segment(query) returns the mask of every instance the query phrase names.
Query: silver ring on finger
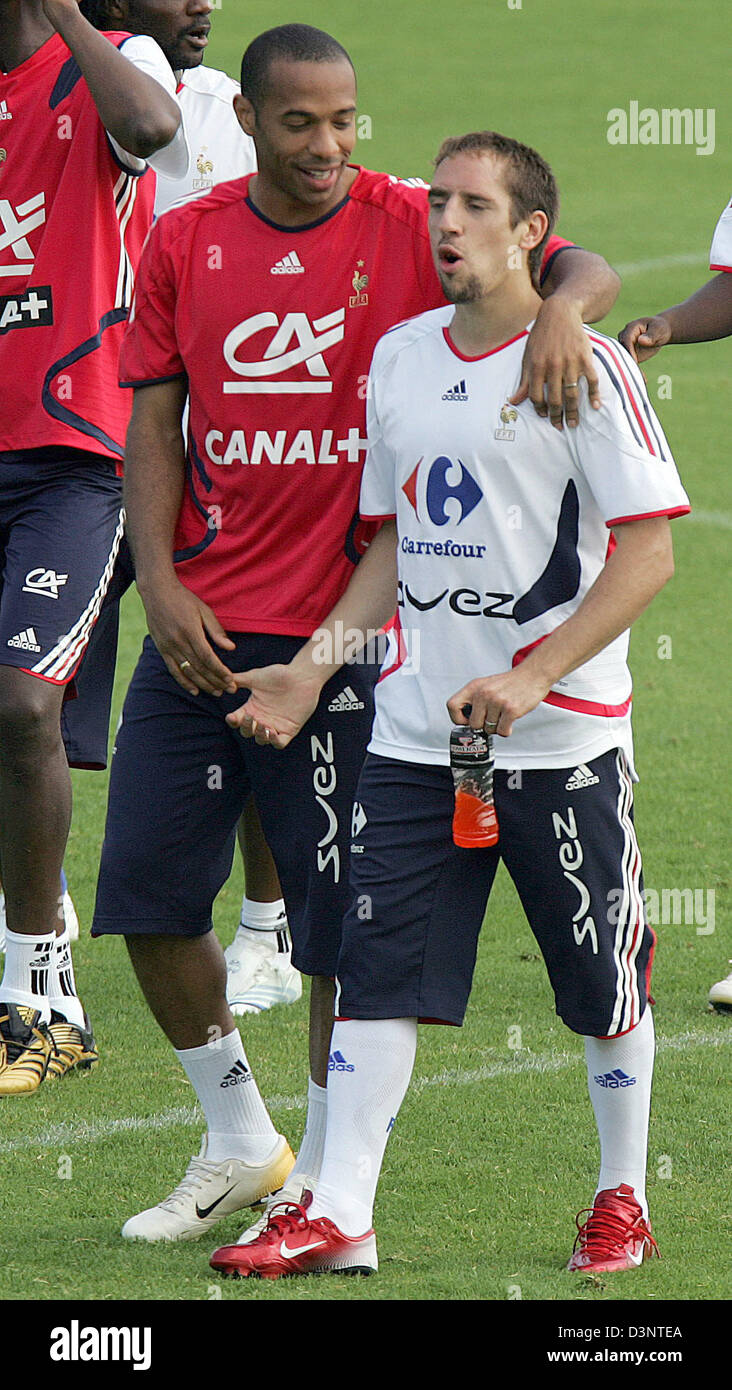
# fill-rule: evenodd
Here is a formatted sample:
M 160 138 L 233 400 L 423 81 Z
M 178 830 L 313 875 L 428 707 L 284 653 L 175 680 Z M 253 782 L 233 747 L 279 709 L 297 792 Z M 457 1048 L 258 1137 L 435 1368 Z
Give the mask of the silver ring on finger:
M 180 670 L 182 671 L 191 666 L 191 661 L 185 659 L 179 663 Z

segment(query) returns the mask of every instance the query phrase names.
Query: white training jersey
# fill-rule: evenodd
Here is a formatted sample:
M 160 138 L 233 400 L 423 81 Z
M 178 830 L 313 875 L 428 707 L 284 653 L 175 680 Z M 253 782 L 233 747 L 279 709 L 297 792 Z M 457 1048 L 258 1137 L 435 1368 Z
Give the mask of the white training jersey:
M 471 679 L 507 671 L 575 611 L 607 561 L 610 527 L 622 521 L 688 512 L 689 503 L 638 368 L 616 341 L 588 328 L 600 383 L 602 409 L 593 412 L 582 381 L 579 427 L 558 432 L 536 414 L 529 401 L 516 408 L 506 403 L 518 386 L 527 330 L 481 358 L 465 358 L 452 343 L 449 328 L 455 309 L 448 305 L 398 326 L 379 341 L 372 362 L 367 406 L 369 446 L 361 490 L 362 518 L 396 518 L 398 532 L 399 606 L 392 648 L 380 674 L 370 751 L 383 756 L 428 764 L 447 764 L 450 727 L 446 700 Z M 560 681 L 536 709 L 515 723 L 511 737 L 495 739 L 496 766 L 506 768 L 563 767 L 585 762 L 611 748 L 623 747 L 632 768 L 627 631 L 592 659 Z
M 153 168 L 158 176 L 166 175 L 166 183 L 184 179 L 190 164 L 190 153 L 186 137 L 185 124 L 183 119 L 171 143 L 144 159 L 140 158 L 124 150 L 112 136 L 108 137 L 121 163 L 136 173 L 143 172 L 148 164 Z M 144 35 L 134 35 L 123 40 L 119 45 L 119 51 L 140 70 L 158 82 L 174 100 L 180 104 L 176 91 L 176 79 L 162 50 L 154 39 Z
M 176 203 L 210 191 L 215 185 L 242 177 L 257 170 L 254 142 L 241 130 L 233 108 L 233 98 L 240 90 L 236 82 L 225 73 L 202 66 L 180 72 L 177 95 L 182 111 L 191 153 L 190 163 L 185 173 L 175 178 L 159 175 L 155 206 L 156 217 Z
M 719 219 L 714 233 L 710 255 L 710 270 L 732 272 L 732 202 L 726 206 Z

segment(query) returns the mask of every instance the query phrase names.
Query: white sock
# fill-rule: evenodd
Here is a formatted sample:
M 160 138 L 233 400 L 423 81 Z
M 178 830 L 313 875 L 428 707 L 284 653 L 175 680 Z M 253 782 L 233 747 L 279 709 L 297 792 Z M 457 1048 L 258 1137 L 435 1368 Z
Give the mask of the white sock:
M 344 1234 L 357 1237 L 371 1229 L 375 1194 L 388 1136 L 409 1085 L 416 1052 L 417 1018 L 368 1021 L 352 1020 L 335 1022 L 330 1049 L 337 1065 L 329 1074 L 327 1092 L 327 1126 L 323 1162 L 314 1201 L 307 1215 L 329 1217 Z
M 623 1182 L 632 1187 L 646 1218 L 648 1214 L 645 1190 L 650 1099 L 655 1049 L 654 1027 L 651 1007 L 647 1006 L 639 1025 L 618 1039 L 585 1038 L 585 1049 L 588 1068 L 588 1083 L 600 1139 L 601 1165 L 597 1191 L 616 1188 Z M 625 1078 L 634 1078 L 632 1084 L 622 1084 Z
M 308 1084 L 308 1107 L 305 1131 L 297 1156 L 295 1165 L 287 1180 L 288 1186 L 293 1182 L 309 1179 L 311 1184 L 316 1183 L 321 1173 L 326 1128 L 328 1092 L 326 1088 L 318 1085 L 310 1078 Z
M 261 902 L 249 899 L 245 893 L 242 900 L 240 928 L 247 928 L 252 931 L 265 932 L 272 932 L 287 930 L 287 916 L 284 900 L 281 898 L 273 902 Z
M 52 959 L 55 948 L 55 933 L 40 935 L 26 935 L 6 929 L 4 974 L 0 988 L 0 1000 L 7 1003 L 26 1005 L 40 1011 L 43 1023 L 50 1020 L 51 1008 L 48 996 Z
M 195 1048 L 175 1051 L 196 1093 L 207 1120 L 208 1138 L 206 1157 L 217 1163 L 230 1157 L 253 1163 L 263 1163 L 272 1152 L 279 1138 L 248 1064 L 240 1035 L 236 1029 L 229 1035 Z
M 63 932 L 55 937 L 55 946 L 50 966 L 48 995 L 51 1009 L 59 1013 L 70 1023 L 83 1029 L 85 1025 L 84 1009 L 77 995 L 71 952 L 71 943 L 68 928 L 64 927 Z

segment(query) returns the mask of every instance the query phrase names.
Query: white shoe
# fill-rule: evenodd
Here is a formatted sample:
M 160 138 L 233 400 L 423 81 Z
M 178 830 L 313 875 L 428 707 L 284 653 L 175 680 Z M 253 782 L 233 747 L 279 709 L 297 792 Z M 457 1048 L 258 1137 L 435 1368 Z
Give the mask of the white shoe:
M 716 983 L 711 987 L 708 998 L 710 1006 L 714 1009 L 721 1012 L 732 1012 L 732 971 L 730 974 L 722 980 Z
M 225 952 L 227 967 L 227 1000 L 234 1015 L 264 1012 L 278 1004 L 289 1004 L 298 1000 L 302 993 L 302 980 L 298 971 L 292 966 L 290 945 L 286 950 L 279 949 L 286 936 L 282 931 L 263 932 L 240 926 L 234 940 Z
M 193 1157 L 182 1181 L 174 1191 L 159 1204 L 130 1218 L 121 1229 L 123 1238 L 151 1241 L 177 1241 L 197 1239 L 221 1219 L 242 1208 L 255 1205 L 285 1181 L 294 1164 L 294 1156 L 285 1138 L 280 1135 L 274 1153 L 262 1165 L 249 1164 L 234 1158 L 215 1163 L 206 1158 L 207 1138 L 205 1134 L 199 1156 Z
M 272 1207 L 286 1203 L 309 1207 L 316 1184 L 315 1180 L 299 1175 L 292 1181 L 288 1181 L 277 1191 L 268 1196 L 265 1209 L 258 1219 L 242 1233 L 236 1244 L 245 1245 L 254 1241 L 262 1234 L 267 1225 Z

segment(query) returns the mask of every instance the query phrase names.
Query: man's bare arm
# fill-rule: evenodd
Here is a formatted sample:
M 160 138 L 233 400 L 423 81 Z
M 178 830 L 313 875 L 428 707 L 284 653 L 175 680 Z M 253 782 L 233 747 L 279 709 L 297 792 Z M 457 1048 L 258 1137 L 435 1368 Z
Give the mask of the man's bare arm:
M 570 246 L 556 256 L 540 292 L 544 300 L 526 345 L 519 388 L 510 399 L 515 405 L 530 398 L 538 414 L 549 419 L 561 431 L 563 415 L 570 427 L 576 427 L 579 420 L 579 381 L 583 377 L 587 380 L 590 404 L 597 410 L 600 404 L 598 377 L 593 362 L 592 346 L 582 326 L 584 322 L 593 322 L 604 317 L 612 308 L 620 288 L 620 280 L 601 255 Z
M 561 678 L 585 663 L 631 626 L 673 573 L 673 555 L 669 521 L 664 516 L 624 523 L 615 529 L 616 548 L 575 613 L 535 648 L 523 662 L 508 672 L 476 678 L 448 700 L 448 710 L 455 723 L 482 729 L 486 721 L 501 736 L 508 737 L 516 720 L 534 709 Z M 473 706 L 469 718 L 462 713 L 463 704 Z
M 666 345 L 712 341 L 732 335 L 732 273 L 722 271 L 684 301 L 656 315 L 630 321 L 619 334 L 620 341 L 637 362 L 643 362 L 653 356 Z
M 243 707 L 227 716 L 227 721 L 245 737 L 254 736 L 257 742 L 283 748 L 293 739 L 316 708 L 322 688 L 343 663 L 323 660 L 323 652 L 336 652 L 340 645 L 335 639 L 338 632 L 349 630 L 349 648 L 353 631 L 360 633 L 365 646 L 370 632 L 380 629 L 394 615 L 397 598 L 397 534 L 395 521 L 387 521 L 377 534 L 354 572 L 344 593 L 325 620 L 288 665 L 276 665 L 236 674 L 237 685 L 251 692 Z
M 79 10 L 77 0 L 42 0 L 44 12 L 71 51 L 79 65 L 105 129 L 123 149 L 141 159 L 146 159 L 173 140 L 181 121 L 181 113 L 177 104 L 161 85 L 130 62 L 86 20 Z
M 135 564 L 137 585 L 146 610 L 150 633 L 175 680 L 194 695 L 200 690 L 214 694 L 237 689 L 230 672 L 215 654 L 208 638 L 227 651 L 235 648 L 211 610 L 178 580 L 173 563 L 173 540 L 184 488 L 185 464 L 181 422 L 187 394 L 186 378 L 136 389 L 132 419 L 126 444 L 124 497 L 129 538 Z

